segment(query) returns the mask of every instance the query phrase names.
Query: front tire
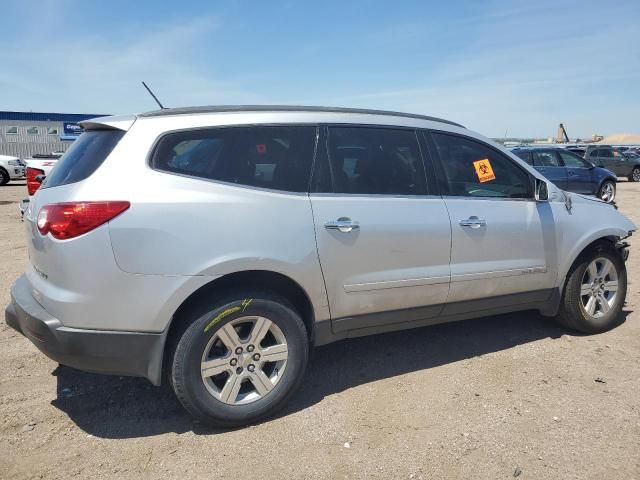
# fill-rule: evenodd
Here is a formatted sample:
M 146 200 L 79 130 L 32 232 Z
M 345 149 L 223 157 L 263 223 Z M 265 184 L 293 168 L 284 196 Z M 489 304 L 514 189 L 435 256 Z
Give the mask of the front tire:
M 614 182 L 610 180 L 606 180 L 601 186 L 598 192 L 598 198 L 599 198 L 607 203 L 612 203 L 615 201 L 616 191 L 616 187 Z
M 604 244 L 599 244 L 580 256 L 570 271 L 564 290 L 559 312 L 555 320 L 565 326 L 584 333 L 599 333 L 610 330 L 619 324 L 619 318 L 626 297 L 627 283 L 627 274 L 625 264 L 618 252 L 611 246 Z
M 0 186 L 3 186 L 10 182 L 10 177 L 7 171 L 2 168 L 0 168 Z
M 183 405 L 194 417 L 210 426 L 227 428 L 247 425 L 272 415 L 285 405 L 302 380 L 308 359 L 309 342 L 304 324 L 299 314 L 283 299 L 265 294 L 230 295 L 189 326 L 178 341 L 171 366 L 172 383 L 177 397 Z
M 633 169 L 630 176 L 627 178 L 631 181 L 636 182 L 640 182 L 640 167 L 637 166 L 633 168 Z

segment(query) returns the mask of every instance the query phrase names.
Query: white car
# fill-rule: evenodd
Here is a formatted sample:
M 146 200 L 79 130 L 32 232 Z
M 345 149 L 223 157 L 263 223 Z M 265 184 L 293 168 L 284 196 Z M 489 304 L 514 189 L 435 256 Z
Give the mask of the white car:
M 33 157 L 26 160 L 25 172 L 27 183 L 27 189 L 29 197 L 21 201 L 19 207 L 21 214 L 23 215 L 32 197 L 41 185 L 42 181 L 50 172 L 57 163 L 63 152 L 54 152 L 54 153 L 43 155 L 34 155 Z
M 17 157 L 12 156 L 0 155 L 0 186 L 7 184 L 11 180 L 22 179 L 25 175 L 25 164 Z

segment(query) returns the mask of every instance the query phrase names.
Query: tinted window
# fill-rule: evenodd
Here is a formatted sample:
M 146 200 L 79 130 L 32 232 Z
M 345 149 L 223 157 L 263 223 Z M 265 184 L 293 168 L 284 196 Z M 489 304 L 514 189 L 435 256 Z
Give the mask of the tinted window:
M 613 153 L 611 149 L 600 149 L 599 151 L 599 155 L 600 157 L 609 158 L 613 158 Z
M 530 165 L 534 164 L 532 162 L 531 155 L 529 151 L 515 151 L 512 153 L 514 153 L 520 158 Z
M 416 133 L 411 130 L 384 128 L 330 127 L 327 144 L 330 168 L 333 181 L 333 189 L 334 193 L 412 195 L 426 194 L 426 180 L 418 143 Z
M 197 130 L 173 133 L 163 136 L 156 149 L 153 160 L 153 166 L 160 170 L 250 186 L 297 192 L 307 191 L 315 145 L 316 128 L 311 126 L 266 126 L 264 127 L 237 127 Z
M 558 158 L 555 152 L 551 151 L 535 151 L 535 149 L 532 153 L 534 161 L 534 166 L 551 167 L 556 167 L 560 166 Z
M 559 154 L 565 166 L 568 167 L 588 168 L 589 166 L 583 159 L 576 155 L 569 152 L 560 151 Z
M 70 148 L 61 158 L 43 183 L 43 187 L 52 187 L 77 182 L 85 179 L 91 175 L 102 163 L 111 152 L 125 133 L 119 130 L 105 130 L 101 131 L 90 131 L 83 133 L 75 140 Z
M 600 151 L 596 149 L 596 150 L 591 151 L 589 154 L 590 157 L 598 157 L 600 155 Z
M 444 171 L 444 191 L 453 196 L 492 197 L 519 198 L 531 198 L 531 182 L 528 174 L 513 161 L 499 152 L 480 142 L 464 137 L 440 133 L 432 133 Z

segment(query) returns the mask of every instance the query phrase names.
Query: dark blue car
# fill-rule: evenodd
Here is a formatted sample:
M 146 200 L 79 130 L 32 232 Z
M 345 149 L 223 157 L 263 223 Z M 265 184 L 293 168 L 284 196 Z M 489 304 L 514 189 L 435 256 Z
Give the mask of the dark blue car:
M 593 195 L 610 204 L 615 200 L 616 190 L 616 175 L 609 170 L 595 166 L 576 154 L 561 148 L 518 147 L 511 151 L 536 169 L 557 186 L 564 190 L 582 194 Z

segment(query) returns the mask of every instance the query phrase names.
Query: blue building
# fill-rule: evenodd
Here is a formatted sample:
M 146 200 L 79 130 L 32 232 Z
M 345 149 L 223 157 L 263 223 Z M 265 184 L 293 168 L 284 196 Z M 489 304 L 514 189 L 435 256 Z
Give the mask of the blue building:
M 0 111 L 0 154 L 15 156 L 22 158 L 28 158 L 35 154 L 44 154 L 56 151 L 65 151 L 76 137 L 82 132 L 78 122 L 103 115 L 104 114 L 76 114 L 54 113 Z

